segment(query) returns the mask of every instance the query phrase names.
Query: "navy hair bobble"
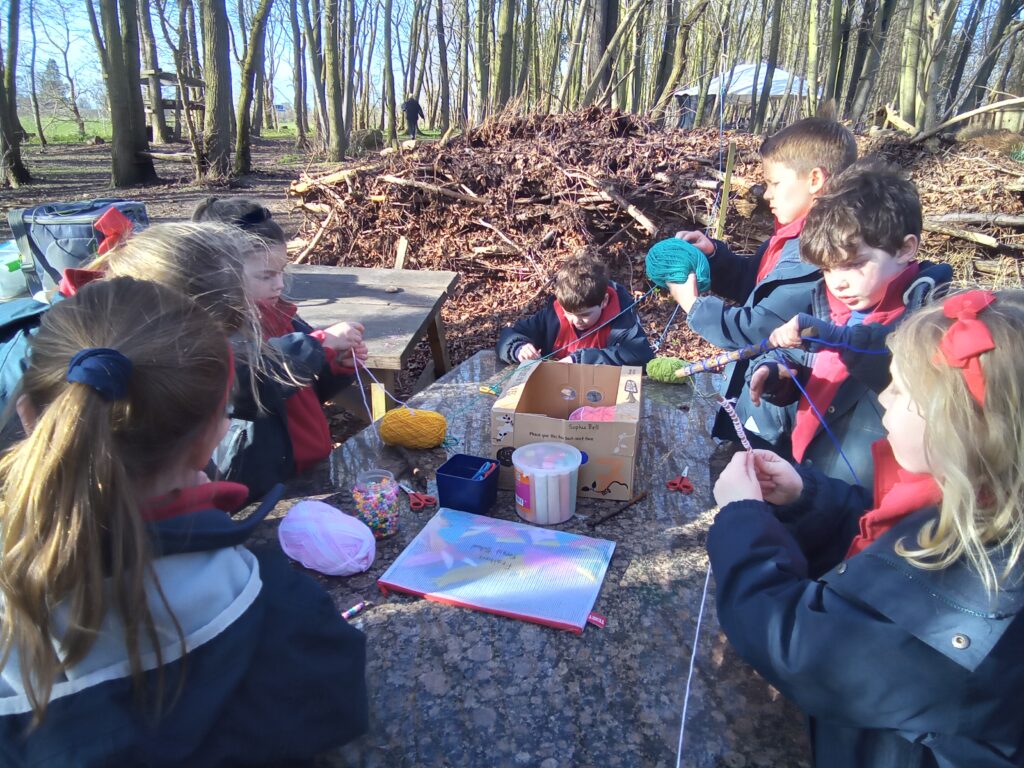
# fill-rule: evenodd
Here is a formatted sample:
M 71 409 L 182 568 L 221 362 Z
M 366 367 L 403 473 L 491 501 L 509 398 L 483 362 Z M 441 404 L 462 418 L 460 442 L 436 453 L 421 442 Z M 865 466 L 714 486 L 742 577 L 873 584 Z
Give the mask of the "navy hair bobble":
M 133 367 L 131 360 L 117 350 L 108 348 L 89 348 L 76 353 L 69 363 L 66 378 L 68 382 L 85 384 L 94 390 L 107 401 L 116 401 L 126 396 Z

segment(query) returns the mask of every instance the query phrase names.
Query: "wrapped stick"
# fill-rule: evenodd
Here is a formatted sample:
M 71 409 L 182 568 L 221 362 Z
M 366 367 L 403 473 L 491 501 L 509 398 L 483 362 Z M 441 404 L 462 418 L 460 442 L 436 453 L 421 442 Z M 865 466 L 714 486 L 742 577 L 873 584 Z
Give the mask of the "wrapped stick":
M 685 378 L 701 372 L 717 372 L 730 363 L 750 359 L 764 354 L 771 349 L 766 339 L 760 343 L 721 353 L 687 365 L 675 371 L 675 377 L 680 378 Z
M 718 394 L 716 397 L 718 402 L 729 417 L 733 424 L 738 437 L 745 450 L 749 452 L 753 450 L 743 427 L 740 419 L 733 406 L 732 402 Z

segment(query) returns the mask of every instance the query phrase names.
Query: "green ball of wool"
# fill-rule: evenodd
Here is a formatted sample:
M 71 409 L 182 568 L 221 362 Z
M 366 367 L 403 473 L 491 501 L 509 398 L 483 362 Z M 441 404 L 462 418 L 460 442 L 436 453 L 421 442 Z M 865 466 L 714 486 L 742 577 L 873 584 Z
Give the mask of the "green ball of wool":
M 677 384 L 686 382 L 686 378 L 677 378 L 674 372 L 690 364 L 686 361 L 678 358 L 662 357 L 656 357 L 648 362 L 646 366 L 646 371 L 651 380 L 666 383 Z
M 696 273 L 698 290 L 704 292 L 709 290 L 711 284 L 710 267 L 707 256 L 695 246 L 678 238 L 673 237 L 654 244 L 649 250 L 646 257 L 646 272 L 649 279 L 661 288 L 665 288 L 667 283 L 685 283 L 691 273 Z

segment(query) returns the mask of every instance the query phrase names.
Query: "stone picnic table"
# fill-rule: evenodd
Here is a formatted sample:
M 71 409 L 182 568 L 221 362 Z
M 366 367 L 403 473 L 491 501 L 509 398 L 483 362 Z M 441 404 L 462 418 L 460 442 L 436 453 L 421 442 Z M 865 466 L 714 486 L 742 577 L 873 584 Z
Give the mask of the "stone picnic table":
M 704 543 L 714 512 L 707 461 L 714 444 L 709 432 L 715 406 L 686 385 L 665 385 L 645 380 L 636 487 L 650 491 L 645 500 L 593 529 L 586 525 L 587 517 L 612 510 L 620 503 L 579 498 L 576 515 L 561 530 L 612 540 L 617 544 L 594 610 L 608 618 L 604 629 L 588 626 L 582 635 L 399 594 L 383 597 L 375 582 L 432 516 L 433 509 L 414 514 L 403 499 L 399 533 L 377 543 L 377 557 L 369 572 L 346 578 L 318 577 L 341 611 L 365 599 L 374 604 L 352 621 L 367 634 L 370 732 L 330 757 L 331 766 L 513 766 L 630 768 L 676 766 L 685 689 L 708 566 Z M 810 765 L 803 717 L 734 653 L 716 622 L 713 578 L 704 609 L 687 712 L 681 765 L 694 768 Z M 449 435 L 459 439 L 452 451 L 488 456 L 491 396 L 479 392 L 480 384 L 501 381 L 505 369 L 490 351 L 478 353 L 409 401 L 412 406 L 438 410 L 449 417 Z M 372 424 L 338 448 L 326 465 L 297 480 L 255 537 L 275 542 L 278 520 L 298 498 L 320 498 L 346 511 L 355 510 L 348 491 L 357 472 L 402 460 L 381 444 Z M 697 489 L 689 496 L 666 489 L 666 482 L 687 467 Z M 500 491 L 491 515 L 516 521 L 512 492 Z M 436 469 L 446 458 L 444 449 L 414 453 L 421 468 Z M 709 393 L 715 382 L 703 373 L 696 386 Z

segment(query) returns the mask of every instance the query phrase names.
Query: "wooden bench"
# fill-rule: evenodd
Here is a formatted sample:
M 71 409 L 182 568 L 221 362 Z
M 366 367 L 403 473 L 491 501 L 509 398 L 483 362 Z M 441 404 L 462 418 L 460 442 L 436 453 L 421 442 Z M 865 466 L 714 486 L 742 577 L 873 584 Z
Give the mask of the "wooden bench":
M 426 333 L 433 358 L 433 374 L 440 377 L 452 368 L 440 311 L 459 278 L 458 272 L 440 271 L 294 265 L 289 267 L 288 297 L 298 305 L 300 317 L 315 327 L 325 327 L 341 321 L 360 321 L 365 327 L 365 338 L 369 353 L 367 365 L 382 384 L 371 386 L 373 417 L 378 419 L 387 406 L 383 389 L 394 394 L 397 373 L 404 369 L 412 351 Z

